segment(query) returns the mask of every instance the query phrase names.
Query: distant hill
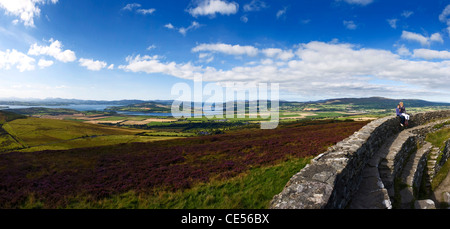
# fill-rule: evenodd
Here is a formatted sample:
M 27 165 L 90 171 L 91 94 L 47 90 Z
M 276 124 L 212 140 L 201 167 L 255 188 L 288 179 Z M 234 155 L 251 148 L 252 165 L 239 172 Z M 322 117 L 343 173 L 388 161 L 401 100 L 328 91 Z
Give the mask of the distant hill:
M 173 100 L 116 100 L 112 101 L 96 100 L 61 99 L 59 98 L 49 98 L 45 99 L 16 99 L 10 100 L 4 99 L 0 99 L 0 105 L 43 106 L 79 105 L 106 105 L 115 106 L 114 108 L 110 108 L 110 110 L 123 110 L 145 108 L 153 108 L 149 110 L 169 111 Z M 443 106 L 450 107 L 450 103 L 436 102 L 432 102 L 423 100 L 411 99 L 394 99 L 379 97 L 372 97 L 368 98 L 347 98 L 331 99 L 308 102 L 286 101 L 280 101 L 280 106 L 291 106 L 295 107 L 313 105 L 350 105 L 354 108 L 363 109 L 390 109 L 395 108 L 400 101 L 404 102 L 406 107 L 430 107 Z M 195 102 L 190 105 L 195 108 Z M 248 106 L 249 101 L 245 101 L 246 105 Z M 269 100 L 268 104 L 271 104 Z
M 334 99 L 324 100 L 313 102 L 308 103 L 311 104 L 336 104 L 334 105 L 343 104 L 351 104 L 360 108 L 371 109 L 391 109 L 396 107 L 399 102 L 403 101 L 406 107 L 419 107 L 442 106 L 450 106 L 450 103 L 432 102 L 427 101 L 423 100 L 409 99 L 392 99 L 380 97 L 372 97 L 368 98 L 348 98 Z
M 151 102 L 162 104 L 171 104 L 173 100 L 155 100 L 151 101 L 137 100 L 116 100 L 112 101 L 98 100 L 86 100 L 72 99 L 50 98 L 45 99 L 30 99 L 26 100 L 22 99 L 0 99 L 0 105 L 7 105 L 30 106 L 51 106 L 74 105 L 103 105 L 122 106 L 126 106 L 134 104 L 138 104 L 142 103 Z

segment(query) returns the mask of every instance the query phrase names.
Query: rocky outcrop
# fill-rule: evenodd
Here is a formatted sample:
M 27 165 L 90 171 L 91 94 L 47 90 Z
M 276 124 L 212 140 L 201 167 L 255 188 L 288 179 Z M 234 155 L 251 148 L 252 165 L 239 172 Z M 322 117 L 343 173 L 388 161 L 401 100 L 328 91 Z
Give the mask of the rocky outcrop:
M 385 143 L 393 140 L 403 130 L 397 117 L 386 117 L 371 122 L 353 135 L 331 147 L 324 153 L 313 159 L 311 163 L 291 178 L 281 193 L 275 196 L 271 202 L 270 207 L 278 209 L 309 209 L 332 208 L 340 209 L 349 207 L 353 199 L 360 190 L 360 186 L 364 178 L 370 177 L 376 185 L 371 185 L 380 192 L 373 194 L 383 200 L 378 207 L 383 208 L 390 208 L 390 199 L 386 199 L 387 191 L 378 173 L 374 170 L 369 170 L 370 166 L 377 168 L 382 159 L 383 149 L 396 147 L 395 143 L 389 144 Z M 396 154 L 389 157 L 395 162 L 388 166 L 394 176 L 400 175 L 403 167 L 412 152 L 417 148 L 416 142 L 424 139 L 420 133 L 424 133 L 428 130 L 417 128 L 416 132 L 410 132 L 413 136 L 402 136 L 402 143 Z M 450 111 L 436 111 L 416 114 L 411 117 L 411 126 L 423 125 L 432 120 L 441 118 L 450 117 Z M 366 175 L 372 171 L 372 175 Z

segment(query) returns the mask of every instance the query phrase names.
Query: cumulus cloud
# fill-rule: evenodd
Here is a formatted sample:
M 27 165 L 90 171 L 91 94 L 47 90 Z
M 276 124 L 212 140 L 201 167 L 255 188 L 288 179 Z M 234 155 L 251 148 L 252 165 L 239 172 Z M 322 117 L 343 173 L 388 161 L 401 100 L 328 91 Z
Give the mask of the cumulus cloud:
M 99 71 L 102 69 L 107 67 L 107 63 L 103 61 L 97 61 L 99 60 L 94 61 L 93 59 L 88 59 L 80 58 L 79 60 L 80 66 L 86 67 L 88 70 L 95 71 Z M 113 65 L 109 67 L 112 67 L 113 69 Z
M 403 39 L 418 42 L 422 45 L 424 46 L 428 46 L 429 45 L 433 42 L 437 42 L 442 43 L 444 42 L 442 37 L 440 33 L 435 33 L 433 34 L 429 37 L 424 36 L 420 34 L 415 33 L 406 31 L 403 31 L 401 37 Z
M 11 49 L 7 49 L 5 52 L 1 51 L 0 52 L 0 69 L 9 70 L 14 66 L 21 72 L 27 71 L 31 71 L 35 69 L 35 59 L 30 57 L 27 55 L 14 49 L 10 50 Z
M 134 57 L 129 55 L 125 60 L 129 63 L 126 65 L 120 65 L 119 69 L 132 72 L 144 72 L 149 74 L 156 73 L 161 73 L 181 78 L 189 79 L 193 79 L 194 77 L 201 68 L 193 66 L 189 63 L 185 64 L 178 64 L 174 62 L 164 63 L 160 61 L 158 56 L 147 56 L 149 55 L 142 56 L 138 55 Z
M 403 45 L 402 45 L 397 49 L 397 53 L 402 56 L 408 56 L 412 55 L 408 48 L 407 48 Z
M 231 55 L 242 55 L 255 56 L 259 53 L 258 49 L 252 46 L 231 45 L 227 44 L 219 43 L 215 44 L 201 44 L 197 46 L 192 49 L 192 52 L 203 52 L 201 51 L 217 52 L 226 54 Z
M 19 17 L 20 21 L 24 23 L 25 26 L 34 27 L 34 18 L 39 16 L 41 11 L 38 5 L 51 4 L 49 3 L 56 4 L 59 0 L 0 0 L 0 8 L 2 8 L 7 12 L 5 13 L 11 15 Z M 13 20 L 14 24 L 18 24 L 18 19 Z
M 48 46 L 41 46 L 36 43 L 31 46 L 28 52 L 28 55 L 38 56 L 41 55 L 45 55 L 50 56 L 54 58 L 59 61 L 66 63 L 68 62 L 72 62 L 76 60 L 76 56 L 74 51 L 70 50 L 62 50 L 62 46 L 63 47 L 61 42 L 57 40 L 50 39 L 51 44 Z
M 229 2 L 225 0 L 196 0 L 194 6 L 186 10 L 194 17 L 202 16 L 206 16 L 215 17 L 217 13 L 218 14 L 227 15 L 235 14 L 238 12 L 239 4 L 235 2 Z
M 432 62 L 423 60 L 419 61 L 404 59 L 399 55 L 387 50 L 361 48 L 357 45 L 333 42 L 328 43 L 315 41 L 298 45 L 297 50 L 265 49 L 259 52 L 274 59 L 263 59 L 259 62 L 237 66 L 230 69 L 218 69 L 214 67 L 195 66 L 190 63 L 184 64 L 173 62 L 163 62 L 156 56 L 131 56 L 127 58 L 128 65 L 118 66 L 125 71 L 140 72 L 151 74 L 162 73 L 185 79 L 192 79 L 196 76 L 201 76 L 205 81 L 223 84 L 227 82 L 249 82 L 254 83 L 265 82 L 280 83 L 280 88 L 310 97 L 319 94 L 324 97 L 347 96 L 364 96 L 368 94 L 382 96 L 404 96 L 406 92 L 409 95 L 423 95 L 432 91 L 434 95 L 441 93 L 448 95 L 448 86 L 444 83 L 450 76 L 450 61 Z M 247 55 L 246 52 L 240 51 L 230 52 L 213 45 L 205 46 L 199 45 L 194 51 L 206 51 Z M 279 53 L 291 53 L 289 58 L 277 59 Z M 202 58 L 206 59 L 211 56 L 207 54 L 200 54 Z M 226 46 L 226 50 L 230 50 L 230 46 Z M 237 44 L 236 47 L 244 47 Z
M 193 48 L 192 52 L 199 52 L 200 62 L 207 64 L 214 59 L 211 53 L 216 52 L 232 55 L 250 55 L 263 54 L 261 61 L 234 67 L 230 69 L 219 69 L 208 66 L 197 66 L 190 63 L 163 62 L 159 56 L 130 56 L 126 58 L 127 64 L 117 67 L 125 71 L 140 72 L 151 74 L 166 74 L 185 79 L 192 79 L 196 76 L 201 76 L 205 81 L 222 83 L 231 82 L 278 82 L 283 89 L 309 96 L 320 94 L 324 96 L 363 96 L 368 93 L 382 96 L 395 95 L 400 96 L 406 93 L 419 95 L 431 91 L 438 93 L 444 93 L 448 89 L 442 82 L 450 77 L 450 61 L 433 62 L 425 61 L 415 61 L 402 59 L 401 55 L 411 53 L 403 46 L 399 48 L 398 55 L 386 50 L 361 48 L 355 45 L 335 42 L 328 43 L 322 42 L 311 42 L 298 45 L 296 50 L 274 48 L 259 50 L 249 45 L 251 52 L 245 50 L 242 45 L 210 44 L 199 45 Z M 428 52 L 440 58 L 447 57 L 448 53 L 444 52 L 435 53 L 430 50 L 414 50 L 414 57 L 428 59 L 433 58 L 420 53 Z M 375 80 L 394 82 L 398 85 L 374 83 Z M 273 59 L 263 59 L 268 57 Z
M 416 49 L 412 52 L 414 52 L 413 56 L 417 58 L 421 58 L 430 60 L 433 59 L 450 59 L 450 52 L 448 51 L 439 51 L 427 49 Z
M 285 61 L 293 58 L 296 55 L 291 51 L 293 50 L 284 50 L 276 48 L 268 48 L 261 51 L 267 56 L 267 57 L 280 59 Z
M 38 63 L 38 65 L 41 69 L 49 67 L 53 65 L 54 63 L 54 62 L 50 60 L 40 59 Z

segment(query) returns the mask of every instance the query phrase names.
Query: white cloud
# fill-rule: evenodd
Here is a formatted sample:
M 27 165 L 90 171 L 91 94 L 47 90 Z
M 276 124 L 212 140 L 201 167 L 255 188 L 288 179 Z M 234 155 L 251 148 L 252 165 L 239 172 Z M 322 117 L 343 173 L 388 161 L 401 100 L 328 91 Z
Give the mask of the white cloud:
M 430 40 L 431 41 L 442 43 L 444 43 L 444 41 L 441 34 L 439 33 L 435 33 L 431 35 Z
M 50 60 L 40 59 L 38 63 L 38 65 L 41 69 L 49 67 L 53 65 L 54 63 L 54 62 Z
M 285 50 L 274 48 L 263 49 L 262 51 L 267 57 L 280 59 L 285 61 L 291 59 L 295 56 L 292 50 Z
M 171 29 L 175 29 L 175 27 L 170 23 L 169 23 L 165 25 L 166 28 Z
M 51 3 L 56 4 L 59 0 L 0 0 L 0 8 L 3 8 L 7 14 L 19 17 L 20 21 L 26 26 L 34 27 L 34 18 L 39 16 L 41 11 L 38 5 L 42 5 Z M 13 23 L 17 25 L 18 21 L 16 18 Z
M 228 45 L 230 44 L 216 43 L 218 44 L 201 44 L 197 46 L 192 49 L 192 52 L 205 52 L 203 51 L 217 52 L 224 53 L 230 55 L 242 55 L 255 56 L 258 54 L 259 50 L 256 48 L 252 46 Z
M 109 70 L 113 70 L 114 68 L 114 64 L 110 64 L 112 65 L 109 65 L 107 69 Z
M 229 69 L 219 69 L 209 66 L 196 66 L 189 63 L 163 62 L 156 56 L 130 56 L 126 59 L 128 63 L 118 67 L 126 71 L 141 72 L 152 74 L 165 74 L 184 79 L 192 79 L 197 76 L 202 77 L 204 81 L 222 84 L 229 82 L 237 82 L 256 83 L 263 82 L 280 83 L 281 89 L 297 93 L 309 98 L 319 95 L 323 97 L 351 96 L 360 97 L 369 94 L 375 96 L 395 96 L 399 97 L 432 95 L 449 96 L 448 85 L 443 83 L 450 78 L 450 61 L 433 62 L 422 60 L 418 61 L 405 59 L 400 55 L 387 50 L 361 48 L 355 45 L 334 42 L 327 43 L 314 41 L 304 44 L 299 44 L 297 50 L 291 52 L 295 54 L 291 59 L 276 59 L 278 53 L 290 53 L 291 49 L 265 49 L 259 52 L 265 54 L 260 60 L 249 63 L 243 63 Z M 198 51 L 200 62 L 205 63 L 212 56 L 209 52 L 217 52 L 240 55 L 246 55 L 245 51 L 235 51 L 246 47 L 240 45 L 228 46 L 224 49 L 214 45 L 208 46 L 200 45 L 194 48 L 194 52 Z M 233 49 L 229 47 L 242 47 L 233 51 L 223 51 Z
M 408 18 L 414 14 L 414 12 L 405 10 L 406 11 L 402 11 L 404 12 L 400 15 L 403 16 L 404 18 Z
M 240 17 L 240 19 L 242 22 L 247 23 L 249 19 L 248 19 L 247 15 L 244 15 Z
M 140 8 L 141 6 L 141 4 L 137 3 L 129 3 L 131 4 L 127 4 L 123 9 L 122 7 L 122 10 L 126 10 L 131 11 L 135 9 L 136 8 Z
M 40 46 L 36 44 L 36 43 L 31 46 L 28 52 L 28 55 L 32 55 L 36 56 L 41 55 L 45 55 L 50 56 L 54 58 L 59 61 L 66 63 L 68 62 L 72 62 L 76 60 L 76 56 L 74 51 L 68 50 L 62 50 L 62 44 L 60 41 L 56 40 L 50 39 L 51 44 L 48 46 Z
M 123 6 L 122 10 L 129 11 L 134 11 L 134 10 L 138 13 L 145 15 L 150 14 L 152 14 L 157 10 L 153 8 L 147 9 L 141 9 L 141 4 L 137 3 L 129 3 L 131 4 L 127 4 L 124 8 Z
M 197 0 L 194 8 L 190 8 L 186 10 L 194 17 L 203 16 L 208 16 L 215 17 L 216 14 L 229 15 L 238 13 L 237 12 L 239 7 L 238 3 L 234 2 L 228 2 L 225 0 Z
M 210 53 L 200 53 L 199 56 L 199 60 L 200 62 L 209 63 L 213 61 L 214 60 L 214 56 Z
M 79 60 L 80 66 L 86 67 L 88 70 L 95 71 L 99 71 L 102 69 L 107 67 L 107 63 L 103 61 L 95 61 L 92 59 L 88 59 L 80 58 Z M 113 69 L 113 65 L 109 67 L 112 67 Z
M 358 27 L 357 26 L 354 22 L 355 21 L 348 21 L 344 20 L 343 23 L 346 28 L 350 30 L 354 30 Z
M 448 16 L 450 16 L 450 5 L 447 5 L 445 9 L 443 11 L 439 16 L 439 20 L 442 22 L 447 22 L 448 20 Z
M 450 5 L 447 5 L 445 9 L 443 11 L 439 16 L 439 20 L 442 22 L 447 24 L 448 28 L 447 29 L 450 36 L 450 17 L 449 19 L 450 13 Z
M 401 37 L 402 39 L 419 42 L 421 45 L 426 46 L 431 44 L 431 42 L 438 42 L 442 43 L 444 42 L 442 37 L 439 33 L 435 33 L 430 36 L 431 37 L 426 37 L 420 34 L 415 33 L 406 31 L 403 31 Z
M 298 59 L 287 61 L 285 65 L 278 65 L 274 62 L 265 60 L 259 65 L 248 67 L 236 67 L 230 70 L 221 70 L 209 69 L 204 72 L 204 79 L 217 81 L 278 82 L 285 88 L 310 95 L 317 93 L 338 94 L 344 96 L 354 92 L 361 96 L 365 95 L 368 91 L 376 93 L 397 93 L 393 86 L 371 83 L 370 80 L 375 79 L 389 80 L 401 84 L 416 85 L 411 88 L 424 87 L 434 88 L 435 87 L 447 89 L 441 82 L 450 76 L 450 62 L 436 63 L 432 62 L 403 60 L 397 55 L 385 50 L 369 49 L 358 49 L 352 44 L 334 44 L 319 42 L 311 42 L 303 45 L 297 50 Z M 404 92 L 411 89 L 405 88 Z
M 397 53 L 402 56 L 408 56 L 412 55 L 408 48 L 407 48 L 403 45 L 397 49 Z
M 144 15 L 148 14 L 152 14 L 157 10 L 153 8 L 149 8 L 151 9 L 139 9 L 135 12 L 137 12 Z
M 201 26 L 198 22 L 194 21 L 190 26 L 186 28 L 182 27 L 177 30 L 183 35 L 186 35 L 187 32 L 191 30 L 200 28 Z
M 450 59 L 450 52 L 448 51 L 439 51 L 427 49 L 415 49 L 414 52 L 413 56 L 417 58 L 421 58 L 430 60 L 433 59 Z
M 304 19 L 300 21 L 301 23 L 306 25 L 307 24 L 308 24 L 313 20 L 309 19 Z
M 260 0 L 253 0 L 249 3 L 244 5 L 243 8 L 245 12 L 255 11 L 259 11 L 260 10 L 268 7 L 264 1 Z
M 195 21 L 193 21 L 190 26 L 186 27 L 187 28 L 183 27 L 178 28 L 174 26 L 170 23 L 166 24 L 165 26 L 166 28 L 176 30 L 184 36 L 186 35 L 188 31 L 197 29 L 201 27 L 202 25 Z
M 284 8 L 276 12 L 278 13 L 276 15 L 277 19 L 278 19 L 285 15 L 287 11 L 287 7 Z
M 371 4 L 374 1 L 372 0 L 342 0 L 348 3 L 349 4 L 365 5 Z M 342 1 L 340 0 L 339 0 L 337 1 Z
M 398 19 L 388 19 L 387 21 L 392 28 L 395 29 L 397 28 L 397 23 Z
M 6 52 L 0 51 L 0 69 L 9 70 L 14 66 L 21 72 L 27 71 L 31 71 L 35 69 L 35 59 L 30 57 L 27 55 L 14 49 L 12 50 L 7 49 Z
M 158 56 L 147 56 L 149 55 L 142 56 L 138 55 L 134 57 L 130 56 L 126 57 L 127 65 L 120 65 L 118 69 L 122 69 L 126 71 L 137 72 L 144 72 L 149 74 L 156 73 L 160 73 L 170 75 L 181 78 L 189 79 L 193 79 L 194 77 L 201 68 L 193 66 L 189 63 L 185 64 L 178 64 L 174 62 L 162 63 L 158 58 Z

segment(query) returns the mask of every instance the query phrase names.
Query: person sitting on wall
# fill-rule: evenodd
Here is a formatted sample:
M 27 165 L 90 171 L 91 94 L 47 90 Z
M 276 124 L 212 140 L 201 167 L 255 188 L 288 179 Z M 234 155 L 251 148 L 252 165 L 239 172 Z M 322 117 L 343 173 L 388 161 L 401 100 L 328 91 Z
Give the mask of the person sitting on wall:
M 406 113 L 406 109 L 405 109 L 403 101 L 398 104 L 396 111 L 398 117 L 399 116 L 401 120 L 401 126 L 408 126 L 408 122 L 410 118 L 410 116 Z
M 396 111 L 396 115 L 400 118 L 400 125 L 403 127 L 405 124 L 405 120 L 406 120 L 404 116 L 402 116 L 401 109 L 400 110 L 400 105 L 397 105 Z

